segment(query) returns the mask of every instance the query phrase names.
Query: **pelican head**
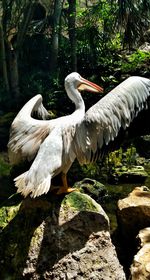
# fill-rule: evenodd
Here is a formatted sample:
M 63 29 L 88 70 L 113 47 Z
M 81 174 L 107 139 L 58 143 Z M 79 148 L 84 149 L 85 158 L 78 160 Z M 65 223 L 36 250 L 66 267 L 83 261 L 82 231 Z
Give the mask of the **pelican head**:
M 77 90 L 81 91 L 84 90 L 94 92 L 103 92 L 103 89 L 99 86 L 94 83 L 87 80 L 83 78 L 80 74 L 76 72 L 72 72 L 72 73 L 68 75 L 65 79 L 65 88 L 68 93 L 69 88 L 70 89 L 72 89 L 72 91 Z

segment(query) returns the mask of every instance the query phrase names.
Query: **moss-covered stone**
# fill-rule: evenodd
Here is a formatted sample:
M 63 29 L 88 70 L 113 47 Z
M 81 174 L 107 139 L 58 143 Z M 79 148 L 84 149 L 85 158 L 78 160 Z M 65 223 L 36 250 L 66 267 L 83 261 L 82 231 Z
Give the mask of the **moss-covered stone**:
M 100 209 L 100 205 L 95 202 L 92 198 L 85 194 L 81 194 L 80 192 L 72 192 L 72 193 L 65 197 L 66 198 L 62 201 L 62 205 L 66 206 L 68 208 L 73 208 L 78 211 L 89 211 L 98 212 Z
M 123 167 L 125 168 L 116 169 L 115 176 L 117 176 L 118 180 L 122 182 L 144 182 L 148 176 L 148 175 L 143 166 L 132 166 L 131 168 Z
M 14 205 L 4 206 L 0 208 L 0 259 L 0 273 L 1 279 L 9 279 L 14 280 L 23 278 L 24 273 L 31 273 L 33 267 L 37 266 L 41 274 L 43 268 L 52 266 L 57 260 L 59 254 L 60 258 L 64 253 L 64 249 L 67 252 L 76 250 L 76 242 L 79 240 L 74 237 L 77 227 L 78 227 L 79 232 L 82 231 L 83 239 L 80 246 L 84 246 L 89 235 L 94 231 L 96 232 L 101 229 L 109 229 L 109 222 L 107 216 L 99 204 L 98 204 L 89 196 L 76 191 L 64 196 L 58 196 L 51 193 L 46 197 L 45 196 L 35 199 L 28 198 Z M 62 244 L 63 250 L 61 251 L 60 243 Z M 28 257 L 30 253 L 30 260 L 28 264 Z M 38 267 L 38 262 L 43 265 Z M 38 260 L 39 255 L 43 258 Z M 83 227 L 87 227 L 86 231 Z M 75 238 L 74 242 L 71 240 Z M 49 245 L 47 246 L 47 241 Z
M 2 228 L 2 229 L 6 227 L 10 221 L 14 219 L 18 212 L 20 207 L 20 202 L 18 205 L 14 206 L 1 207 L 0 210 L 0 228 Z
M 74 187 L 78 189 L 79 189 L 80 192 L 83 193 L 90 195 L 90 197 L 94 198 L 97 202 L 99 199 L 99 198 L 105 196 L 107 192 L 106 188 L 103 184 L 96 180 L 88 178 L 84 178 L 83 180 L 75 183 Z

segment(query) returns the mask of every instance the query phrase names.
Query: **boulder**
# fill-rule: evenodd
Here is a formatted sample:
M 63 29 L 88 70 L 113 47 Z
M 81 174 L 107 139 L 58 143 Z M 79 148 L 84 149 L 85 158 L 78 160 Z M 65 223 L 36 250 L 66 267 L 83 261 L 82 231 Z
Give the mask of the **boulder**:
M 82 193 L 88 194 L 91 197 L 97 201 L 95 202 L 99 202 L 101 198 L 105 197 L 107 194 L 107 190 L 105 186 L 103 184 L 96 180 L 88 178 L 84 178 L 84 179 L 75 183 L 74 186 L 75 188 L 80 189 L 78 190 Z
M 121 231 L 123 238 L 127 240 L 128 239 L 132 240 L 138 234 L 139 230 L 149 226 L 150 222 L 150 190 L 145 186 L 140 186 L 142 187 L 137 187 L 125 198 L 118 201 L 118 206 L 117 215 L 119 227 Z
M 115 247 L 112 245 L 109 230 L 109 220 L 102 207 L 87 195 L 79 192 L 74 192 L 64 196 L 57 196 L 51 193 L 49 199 L 44 198 L 34 199 L 27 198 L 19 204 L 11 206 L 2 207 L 0 215 L 5 216 L 1 225 L 1 229 L 0 240 L 1 244 L 0 253 L 0 267 L 1 279 L 43 279 L 67 280 L 71 279 L 82 280 L 103 280 L 116 279 L 121 280 L 126 279 L 122 267 L 117 258 Z
M 150 227 L 149 227 L 140 231 L 137 237 L 139 244 L 139 250 L 135 256 L 134 255 L 134 259 L 130 269 L 131 273 L 131 280 L 149 280 L 150 278 Z
M 145 182 L 146 178 L 148 177 L 148 173 L 145 170 L 143 166 L 133 166 L 129 168 L 124 166 L 120 168 L 116 168 L 114 174 L 112 174 L 112 178 L 110 179 L 114 179 L 113 181 L 128 183 L 141 183 Z

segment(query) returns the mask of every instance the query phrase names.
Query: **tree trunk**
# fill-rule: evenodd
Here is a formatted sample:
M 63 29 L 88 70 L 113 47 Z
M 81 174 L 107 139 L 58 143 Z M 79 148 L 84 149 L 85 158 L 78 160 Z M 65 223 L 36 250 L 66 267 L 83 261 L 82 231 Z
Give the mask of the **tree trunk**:
M 75 25 L 76 21 L 76 0 L 70 0 L 68 1 L 69 5 L 69 10 L 68 23 L 69 35 L 71 51 L 71 59 L 72 71 L 77 71 L 77 63 L 76 46 L 76 29 Z
M 18 99 L 20 94 L 19 81 L 18 61 L 19 54 L 22 48 L 27 31 L 35 8 L 35 5 L 36 1 L 30 1 L 32 2 L 28 4 L 24 10 L 23 14 L 23 18 L 21 24 L 20 24 L 18 29 L 17 36 L 16 46 L 11 45 L 11 42 L 8 42 L 8 56 L 9 62 L 8 60 L 9 68 L 9 72 L 10 88 L 12 95 L 16 101 Z
M 11 93 L 13 98 L 16 100 L 18 99 L 20 92 L 19 85 L 19 81 L 18 64 L 18 56 L 16 51 L 11 49 L 9 49 L 8 52 L 8 56 L 9 60 L 8 65 L 9 63 L 9 71 L 10 87 Z
M 22 46 L 24 42 L 25 36 L 26 34 L 30 23 L 36 6 L 36 0 L 35 2 L 34 0 L 32 4 L 32 0 L 31 2 L 25 9 L 23 14 L 23 18 L 18 31 L 17 36 L 17 49 L 18 51 L 21 50 Z
M 54 6 L 53 23 L 52 37 L 51 50 L 50 67 L 50 72 L 53 76 L 54 75 L 56 74 L 57 66 L 58 55 L 59 47 L 59 33 L 60 19 L 63 3 L 63 1 L 61 0 L 55 0 Z
M 2 66 L 3 79 L 4 81 L 6 91 L 9 92 L 9 82 L 8 78 L 7 65 L 6 58 L 5 47 L 4 38 L 3 29 L 1 21 L 0 22 L 0 63 Z
M 16 8 L 16 1 L 2 0 L 1 14 L 0 23 L 0 52 L 2 64 L 3 77 L 5 85 L 7 91 L 11 93 L 11 97 L 12 102 L 17 101 L 20 95 L 19 82 L 18 58 L 23 46 L 24 40 L 36 6 L 38 1 L 34 0 L 22 1 Z M 14 40 L 12 39 L 15 34 Z M 14 35 L 12 30 L 14 29 Z M 5 39 L 5 45 L 4 42 L 4 37 Z

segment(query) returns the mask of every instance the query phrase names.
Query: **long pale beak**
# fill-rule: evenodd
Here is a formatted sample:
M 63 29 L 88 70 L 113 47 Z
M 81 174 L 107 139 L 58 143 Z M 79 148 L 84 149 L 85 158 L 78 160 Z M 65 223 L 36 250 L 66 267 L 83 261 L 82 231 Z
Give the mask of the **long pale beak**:
M 81 83 L 78 87 L 79 90 L 85 90 L 93 92 L 99 92 L 103 93 L 103 88 L 94 83 L 87 80 L 83 78 L 81 78 Z

